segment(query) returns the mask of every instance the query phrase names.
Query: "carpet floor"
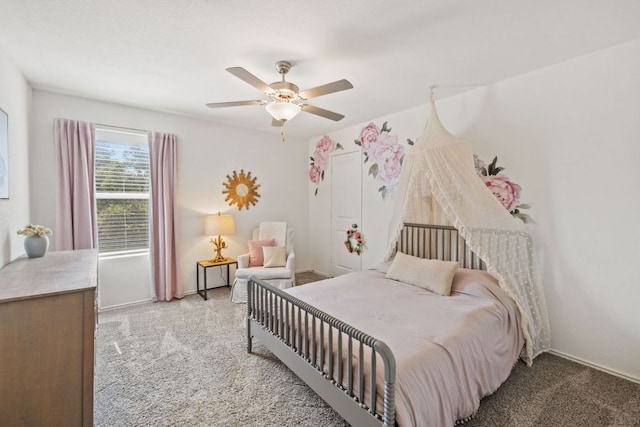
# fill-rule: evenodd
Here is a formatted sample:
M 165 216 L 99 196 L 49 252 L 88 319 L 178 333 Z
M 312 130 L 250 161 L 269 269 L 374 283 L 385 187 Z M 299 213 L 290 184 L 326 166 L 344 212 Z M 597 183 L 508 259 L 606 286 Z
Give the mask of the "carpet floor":
M 236 305 L 229 301 L 229 287 L 211 290 L 207 301 L 194 294 L 170 303 L 152 303 L 100 312 L 96 343 L 94 423 L 97 427 L 136 426 L 348 426 L 343 419 L 255 339 L 252 354 L 247 354 L 244 329 L 245 304 Z M 640 426 L 640 385 L 549 354 L 542 354 L 529 369 L 522 362 L 516 365 L 510 377 L 496 393 L 483 399 L 474 419 L 464 425 L 469 427 L 510 426 Z

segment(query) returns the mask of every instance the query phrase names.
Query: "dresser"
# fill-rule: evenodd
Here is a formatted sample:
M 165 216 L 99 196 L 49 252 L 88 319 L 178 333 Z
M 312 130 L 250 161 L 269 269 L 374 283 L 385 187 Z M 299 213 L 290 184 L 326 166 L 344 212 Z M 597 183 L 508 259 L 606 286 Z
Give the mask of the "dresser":
M 0 270 L 0 425 L 5 426 L 93 426 L 94 340 L 97 317 L 96 299 L 98 255 L 97 250 L 78 250 L 74 251 L 51 251 L 41 258 L 19 258 Z

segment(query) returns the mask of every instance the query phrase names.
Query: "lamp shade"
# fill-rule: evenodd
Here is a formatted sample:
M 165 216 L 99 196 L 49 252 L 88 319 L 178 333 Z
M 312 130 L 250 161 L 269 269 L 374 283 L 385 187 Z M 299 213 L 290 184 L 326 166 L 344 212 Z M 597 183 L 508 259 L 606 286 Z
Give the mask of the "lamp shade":
M 210 215 L 206 217 L 205 222 L 205 234 L 209 236 L 224 235 L 231 235 L 235 233 L 235 226 L 234 217 L 231 215 L 222 215 L 219 213 L 215 215 Z
M 288 102 L 274 102 L 266 105 L 266 110 L 274 119 L 279 120 L 286 121 L 290 120 L 296 116 L 301 110 L 300 106 L 296 104 Z

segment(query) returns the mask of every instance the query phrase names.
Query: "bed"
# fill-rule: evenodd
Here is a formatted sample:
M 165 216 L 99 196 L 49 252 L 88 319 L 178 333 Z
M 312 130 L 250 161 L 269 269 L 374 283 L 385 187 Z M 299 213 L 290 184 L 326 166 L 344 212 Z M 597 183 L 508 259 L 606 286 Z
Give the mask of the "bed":
M 370 270 L 350 274 L 282 291 L 262 281 L 250 279 L 248 287 L 247 320 L 247 351 L 252 352 L 252 339 L 258 339 L 353 426 L 450 426 L 468 419 L 476 413 L 481 398 L 492 393 L 505 381 L 518 358 L 524 343 L 516 305 L 484 269 L 484 263 L 469 250 L 454 228 L 441 226 L 405 224 L 398 243 L 398 252 L 418 257 L 458 262 L 460 266 L 454 276 L 450 296 L 444 296 L 386 277 L 391 262 Z

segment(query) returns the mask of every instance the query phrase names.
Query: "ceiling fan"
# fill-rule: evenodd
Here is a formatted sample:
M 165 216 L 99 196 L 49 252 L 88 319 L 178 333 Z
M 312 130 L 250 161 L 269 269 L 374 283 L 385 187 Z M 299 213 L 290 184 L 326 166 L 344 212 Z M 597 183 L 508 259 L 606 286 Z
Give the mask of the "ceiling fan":
M 345 79 L 326 84 L 302 91 L 295 84 L 285 81 L 285 76 L 291 68 L 291 63 L 284 61 L 277 61 L 274 67 L 282 77 L 281 81 L 275 82 L 268 85 L 242 67 L 230 67 L 225 70 L 263 92 L 269 97 L 271 101 L 255 100 L 230 102 L 208 103 L 206 107 L 215 108 L 251 105 L 265 105 L 266 110 L 273 117 L 272 126 L 283 126 L 285 122 L 292 120 L 301 110 L 309 113 L 335 121 L 341 120 L 345 116 L 340 114 L 305 103 L 309 99 L 353 88 L 352 84 Z

